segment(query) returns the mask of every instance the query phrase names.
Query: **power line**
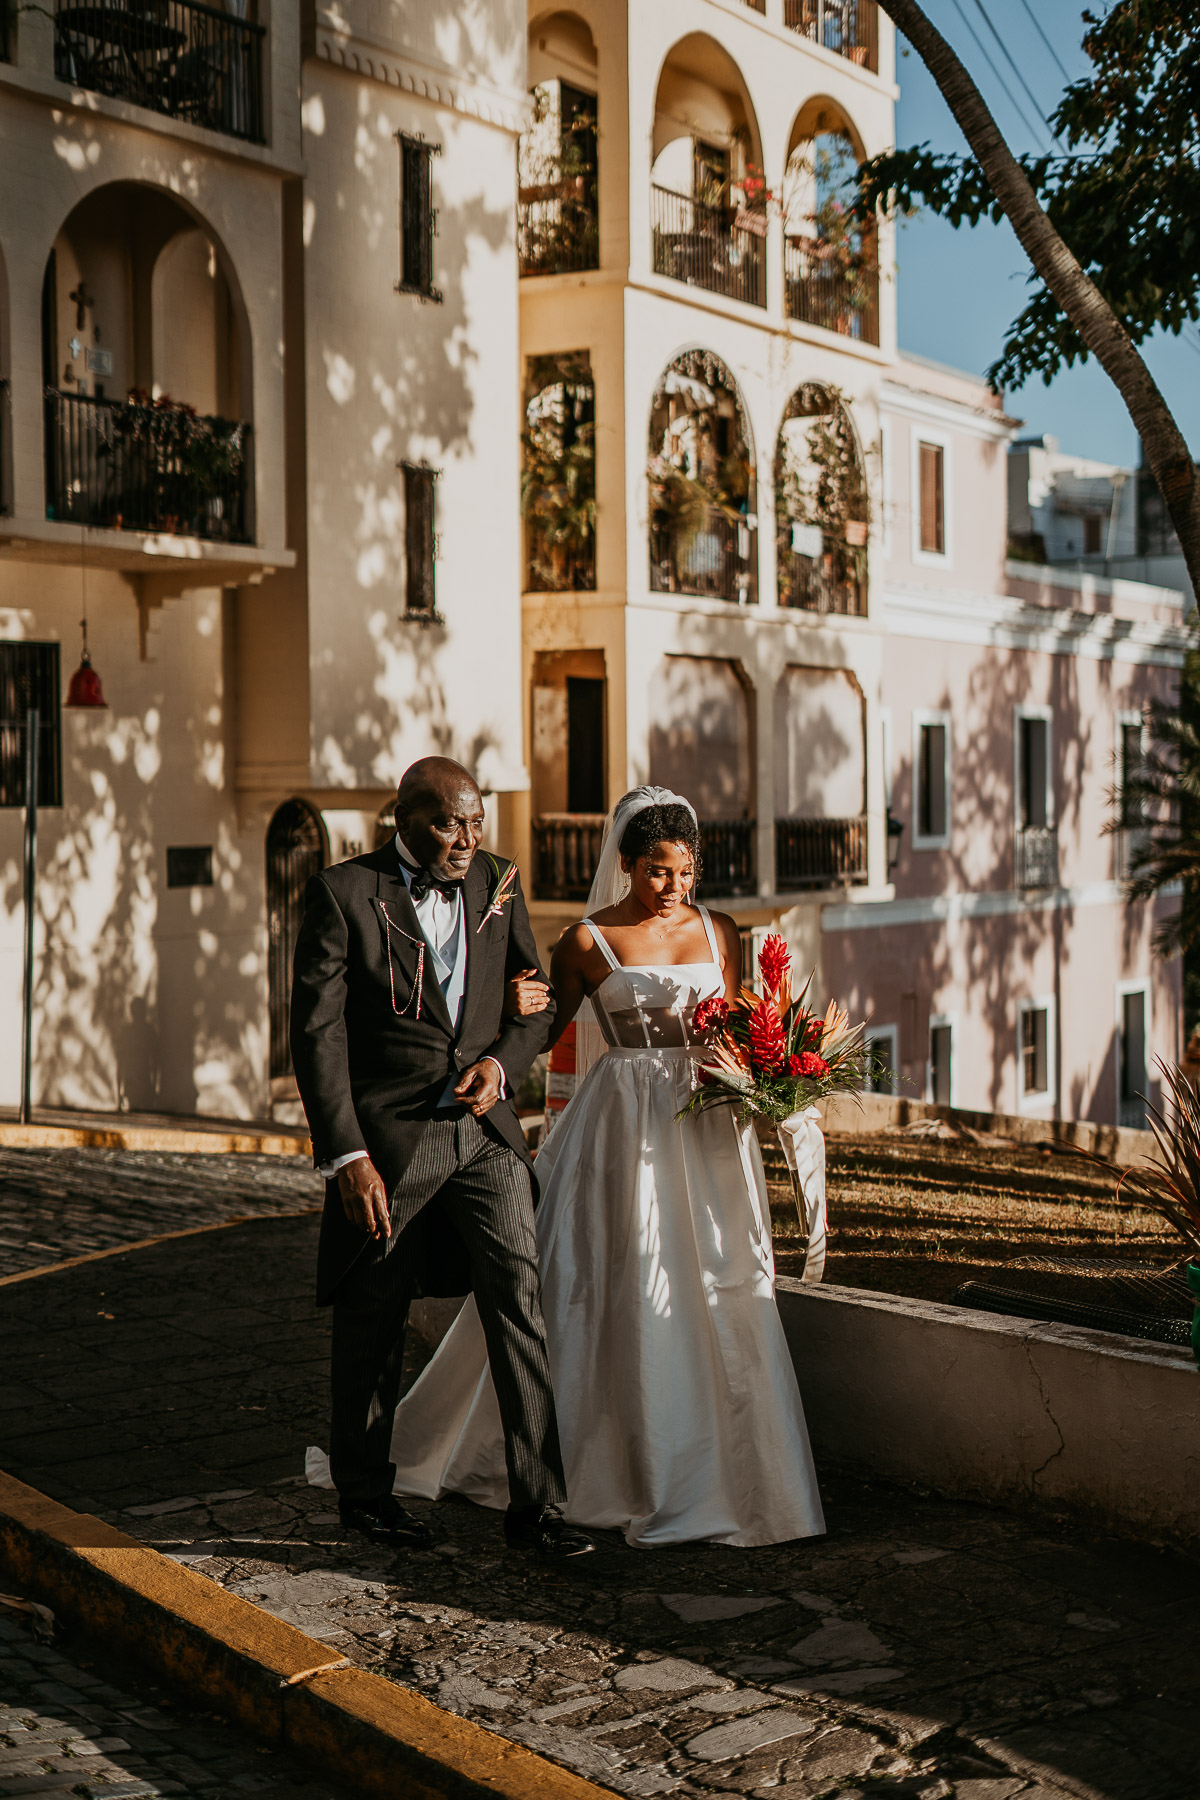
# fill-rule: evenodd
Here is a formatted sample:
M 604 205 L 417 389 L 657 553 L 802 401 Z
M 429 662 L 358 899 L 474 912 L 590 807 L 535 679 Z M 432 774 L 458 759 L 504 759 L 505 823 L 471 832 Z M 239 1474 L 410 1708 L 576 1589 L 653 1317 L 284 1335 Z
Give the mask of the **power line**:
M 952 4 L 977 47 L 985 63 L 997 80 L 1019 119 L 1032 137 L 1037 137 L 1037 130 L 1030 123 L 1025 113 L 1001 72 L 996 66 L 965 11 L 959 0 L 952 0 Z
M 1069 84 L 1071 79 L 1062 61 L 1032 8 L 1028 0 L 1021 0 L 1021 3 L 1059 70 L 1065 83 Z
M 997 30 L 985 5 L 983 0 L 975 0 L 975 4 L 986 24 L 1034 109 L 1044 129 L 1048 129 L 1038 102 L 1022 72 L 1009 51 L 1007 45 Z M 1063 147 L 1056 134 L 1051 131 L 1051 136 L 1061 150 Z

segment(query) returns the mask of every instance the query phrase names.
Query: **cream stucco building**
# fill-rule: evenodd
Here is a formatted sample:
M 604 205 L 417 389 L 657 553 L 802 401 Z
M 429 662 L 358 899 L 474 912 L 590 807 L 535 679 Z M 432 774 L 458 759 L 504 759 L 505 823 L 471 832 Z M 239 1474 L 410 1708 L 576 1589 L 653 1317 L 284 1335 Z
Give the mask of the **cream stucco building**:
M 399 771 L 431 749 L 461 757 L 486 789 L 491 841 L 520 855 L 539 937 L 547 949 L 586 896 L 602 812 L 632 782 L 661 780 L 692 794 L 704 824 L 705 896 L 735 912 L 746 936 L 780 925 L 818 979 L 873 1014 L 910 1091 L 947 1092 L 945 1024 L 956 1020 L 954 1096 L 968 1104 L 1005 1103 L 1046 974 L 1040 932 L 1076 930 L 1074 851 L 1018 861 L 1049 821 L 1014 823 L 1013 704 L 1054 708 L 1064 646 L 1107 675 L 1085 706 L 1126 723 L 1179 661 L 1177 603 L 1153 590 L 1025 591 L 1004 564 L 1004 454 L 1015 425 L 978 383 L 900 359 L 889 231 L 860 231 L 842 208 L 850 166 L 893 141 L 893 29 L 868 0 L 572 0 L 572 4 L 230 1 L 225 14 L 173 0 L 165 12 L 17 8 L 0 40 L 0 620 L 9 643 L 60 647 L 62 689 L 78 659 L 83 614 L 109 709 L 62 712 L 63 805 L 41 821 L 34 1103 L 259 1117 L 290 1104 L 285 1021 L 290 953 L 306 873 L 376 842 Z M 1011 711 L 989 751 L 1004 806 L 972 817 L 970 845 L 908 817 L 903 746 L 973 739 L 993 680 Z M 1087 956 L 1104 956 L 1108 1046 L 1117 986 L 1151 982 L 1141 1049 L 1173 1049 L 1179 1028 L 1174 973 L 1151 967 L 1147 919 L 1129 920 L 1107 860 Z M 13 1017 L 20 997 L 20 812 L 0 812 L 0 993 Z M 1036 1105 L 1109 1117 L 1119 1100 L 1079 1070 L 1095 1007 L 1065 1036 L 1058 1005 L 1053 1080 Z M 979 1010 L 978 889 L 1013 926 L 1016 989 Z M 1080 828 L 1091 843 L 1108 773 L 1095 753 Z M 0 1107 L 17 1098 L 17 1033 L 0 1045 Z M 919 737 L 925 715 L 955 717 L 945 739 Z M 944 761 L 951 788 L 971 765 Z

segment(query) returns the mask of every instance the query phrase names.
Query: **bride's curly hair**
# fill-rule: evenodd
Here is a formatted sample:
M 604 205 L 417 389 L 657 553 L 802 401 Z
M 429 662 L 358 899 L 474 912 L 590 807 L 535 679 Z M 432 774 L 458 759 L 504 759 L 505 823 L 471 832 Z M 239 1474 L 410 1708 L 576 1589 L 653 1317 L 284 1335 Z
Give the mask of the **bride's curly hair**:
M 632 864 L 663 842 L 683 845 L 691 854 L 694 867 L 694 885 L 698 885 L 702 872 L 702 863 L 699 828 L 690 808 L 678 803 L 650 805 L 636 813 L 626 826 L 620 841 L 620 855 Z

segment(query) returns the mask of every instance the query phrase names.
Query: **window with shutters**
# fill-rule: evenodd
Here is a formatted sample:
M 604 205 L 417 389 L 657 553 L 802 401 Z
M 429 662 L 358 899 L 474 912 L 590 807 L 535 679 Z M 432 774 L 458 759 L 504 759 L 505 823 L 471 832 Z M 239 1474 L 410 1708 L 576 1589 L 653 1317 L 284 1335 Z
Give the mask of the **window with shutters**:
M 950 776 L 951 756 L 950 715 L 946 712 L 915 712 L 913 718 L 913 849 L 947 849 L 950 841 Z
M 1146 1128 L 1146 1099 L 1148 1091 L 1148 1043 L 1150 1020 L 1150 987 L 1147 981 L 1120 983 L 1117 989 L 1117 1123 L 1125 1128 L 1142 1129 Z
M 932 1018 L 930 1022 L 928 1071 L 927 1076 L 927 1096 L 932 1103 L 952 1107 L 955 1102 L 954 1037 L 954 1021 L 946 1018 Z
M 438 535 L 435 528 L 436 484 L 440 473 L 425 464 L 402 464 L 404 483 L 405 522 L 405 617 L 437 621 L 435 568 L 438 552 Z
M 1055 1010 L 1053 996 L 1028 999 L 1019 1003 L 1017 1018 L 1018 1099 L 1021 1104 L 1045 1102 L 1052 1099 L 1055 1082 Z
M 426 143 L 420 138 L 398 133 L 400 153 L 400 279 L 396 285 L 399 292 L 414 294 L 426 300 L 440 301 L 443 295 L 433 284 L 433 248 L 438 216 L 433 205 L 432 162 L 442 147 Z
M 1057 886 L 1059 865 L 1053 800 L 1051 714 L 1048 708 L 1017 708 L 1014 723 L 1015 747 L 1015 886 L 1020 889 L 1047 889 Z
M 941 556 L 946 554 L 945 505 L 945 446 L 922 440 L 919 444 L 919 547 L 923 554 Z

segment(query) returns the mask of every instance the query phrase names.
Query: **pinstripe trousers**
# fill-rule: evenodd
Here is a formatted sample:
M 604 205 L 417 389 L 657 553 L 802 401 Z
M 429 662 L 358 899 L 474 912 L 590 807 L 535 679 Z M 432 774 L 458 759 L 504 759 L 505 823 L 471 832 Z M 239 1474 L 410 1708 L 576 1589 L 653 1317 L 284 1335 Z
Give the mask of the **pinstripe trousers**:
M 545 1341 L 529 1172 L 510 1148 L 485 1133 L 478 1120 L 464 1110 L 463 1115 L 431 1119 L 416 1154 L 391 1195 L 392 1236 L 387 1245 L 369 1244 L 339 1285 L 333 1302 L 331 1472 L 342 1499 L 375 1499 L 391 1492 L 395 1469 L 389 1456 L 393 1416 L 398 1401 L 406 1322 L 416 1285 L 410 1259 L 404 1255 L 403 1226 L 434 1200 L 465 1243 L 503 1426 L 511 1504 L 517 1507 L 564 1503 L 565 1485 Z

